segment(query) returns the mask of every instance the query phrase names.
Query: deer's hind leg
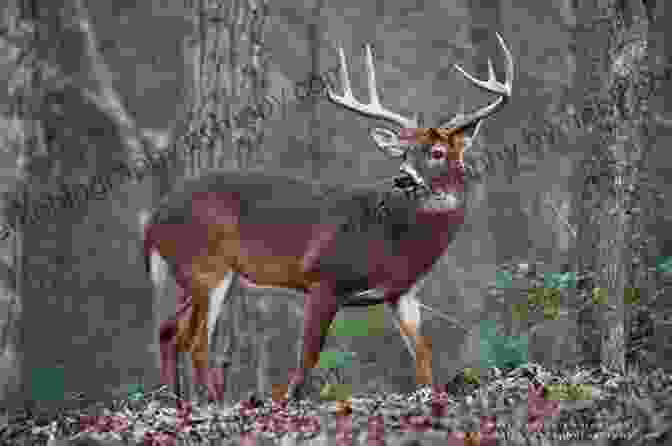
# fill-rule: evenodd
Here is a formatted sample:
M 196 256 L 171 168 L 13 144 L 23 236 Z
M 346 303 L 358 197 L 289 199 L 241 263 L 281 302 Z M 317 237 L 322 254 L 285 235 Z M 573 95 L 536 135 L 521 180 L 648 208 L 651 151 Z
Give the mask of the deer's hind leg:
M 231 304 L 231 295 L 237 282 L 236 264 L 239 244 L 235 229 L 230 226 L 210 225 L 208 229 L 208 245 L 206 255 L 192 256 L 189 270 L 190 288 L 193 305 L 188 324 L 181 333 L 183 335 L 177 345 L 191 353 L 196 383 L 207 386 L 211 399 L 219 401 L 223 395 L 223 366 L 230 364 L 231 342 L 226 343 L 225 352 L 219 352 L 219 338 L 229 335 L 229 342 L 231 337 L 217 322 L 223 306 Z M 214 354 L 211 358 L 209 354 L 211 350 Z
M 179 320 L 182 324 L 178 328 L 177 350 L 191 353 L 195 384 L 207 387 L 211 397 L 215 397 L 216 392 L 210 379 L 210 366 L 212 362 L 209 354 L 212 336 L 216 334 L 217 319 L 222 307 L 230 297 L 235 282 L 236 274 L 226 262 L 209 257 L 195 259 L 192 263 L 190 287 L 192 305 L 190 317 L 185 320 Z

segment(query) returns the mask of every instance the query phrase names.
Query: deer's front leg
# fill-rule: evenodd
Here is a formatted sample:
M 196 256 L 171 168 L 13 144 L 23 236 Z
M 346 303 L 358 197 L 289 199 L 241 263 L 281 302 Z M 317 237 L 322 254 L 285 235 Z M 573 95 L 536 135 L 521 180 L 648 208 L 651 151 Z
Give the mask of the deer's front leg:
M 416 367 L 416 383 L 420 386 L 429 385 L 433 385 L 432 366 L 432 348 L 430 338 L 420 335 L 421 323 L 421 316 L 419 303 L 416 296 L 417 292 L 422 285 L 422 281 L 404 294 L 394 303 L 388 303 L 388 307 L 392 311 L 395 325 L 399 330 L 409 352 L 415 361 Z
M 232 361 L 233 344 L 235 336 L 232 322 L 236 311 L 233 300 L 233 293 L 238 276 L 235 272 L 229 271 L 217 289 L 211 291 L 210 298 L 208 324 L 208 342 L 210 347 L 209 360 L 209 373 L 207 381 L 208 395 L 210 399 L 218 403 L 223 402 L 225 392 L 228 369 Z
M 312 287 L 305 301 L 303 340 L 301 363 L 296 373 L 291 377 L 288 390 L 288 398 L 299 399 L 304 397 L 304 387 L 311 370 L 318 364 L 320 353 L 324 345 L 329 328 L 339 308 L 339 302 L 332 285 L 327 282 L 320 282 Z

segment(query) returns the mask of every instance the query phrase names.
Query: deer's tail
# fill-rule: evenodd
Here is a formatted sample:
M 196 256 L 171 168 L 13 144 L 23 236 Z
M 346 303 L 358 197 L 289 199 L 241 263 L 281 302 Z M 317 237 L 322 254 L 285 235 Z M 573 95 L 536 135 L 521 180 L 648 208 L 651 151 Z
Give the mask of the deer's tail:
M 151 274 L 151 264 L 150 259 L 155 243 L 153 236 L 153 221 L 155 213 L 151 212 L 152 213 L 146 213 L 141 216 L 141 228 L 143 239 L 143 250 L 142 254 L 144 259 L 146 273 L 149 275 Z

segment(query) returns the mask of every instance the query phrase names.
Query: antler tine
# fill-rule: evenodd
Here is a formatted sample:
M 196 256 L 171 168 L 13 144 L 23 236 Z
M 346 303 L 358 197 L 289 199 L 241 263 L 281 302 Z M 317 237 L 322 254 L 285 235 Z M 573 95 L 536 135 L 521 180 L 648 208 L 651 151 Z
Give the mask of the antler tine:
M 377 89 L 375 70 L 373 63 L 373 58 L 371 46 L 368 43 L 365 48 L 366 55 L 366 66 L 368 78 L 368 84 L 370 99 L 370 103 L 371 107 L 380 109 L 382 108 L 380 102 Z
M 338 49 L 340 62 L 340 70 L 344 93 L 342 99 L 349 102 L 354 101 L 354 96 L 352 91 L 349 77 L 349 73 L 343 47 L 339 45 Z M 329 97 L 333 99 L 338 98 L 333 91 L 329 87 Z
M 339 54 L 341 65 L 341 75 L 343 86 L 343 96 L 338 96 L 331 87 L 327 86 L 327 94 L 330 101 L 365 116 L 389 121 L 403 128 L 415 128 L 418 126 L 417 119 L 408 118 L 384 108 L 380 102 L 377 86 L 371 46 L 367 44 L 365 51 L 366 66 L 368 78 L 368 83 L 370 102 L 369 104 L 364 104 L 356 100 L 352 91 L 348 73 L 347 64 L 342 46 L 338 47 Z
M 495 33 L 505 54 L 505 64 L 506 78 L 504 83 L 497 81 L 491 58 L 488 58 L 488 81 L 479 80 L 468 73 L 460 66 L 456 64 L 453 66 L 462 73 L 467 79 L 480 88 L 500 96 L 496 101 L 476 111 L 469 114 L 461 114 L 455 117 L 448 125 L 451 127 L 463 127 L 477 120 L 481 120 L 497 111 L 512 96 L 512 85 L 514 73 L 513 57 L 505 42 L 499 33 Z
M 501 95 L 511 96 L 512 84 L 514 73 L 513 59 L 511 54 L 503 39 L 499 33 L 495 33 L 505 53 L 506 73 L 506 78 L 504 84 L 497 81 L 491 58 L 488 58 L 488 63 L 489 77 L 487 81 L 484 81 L 477 79 L 463 69 L 460 65 L 454 64 L 454 67 L 460 71 L 466 78 L 479 87 L 487 91 Z

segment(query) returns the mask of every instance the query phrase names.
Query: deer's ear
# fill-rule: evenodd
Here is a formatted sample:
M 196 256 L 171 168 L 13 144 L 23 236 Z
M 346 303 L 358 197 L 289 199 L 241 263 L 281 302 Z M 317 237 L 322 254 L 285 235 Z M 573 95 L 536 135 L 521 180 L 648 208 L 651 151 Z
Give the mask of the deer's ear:
M 407 149 L 406 145 L 402 143 L 398 133 L 389 129 L 381 127 L 377 127 L 371 130 L 371 136 L 381 151 L 391 158 L 397 158 L 403 156 Z

